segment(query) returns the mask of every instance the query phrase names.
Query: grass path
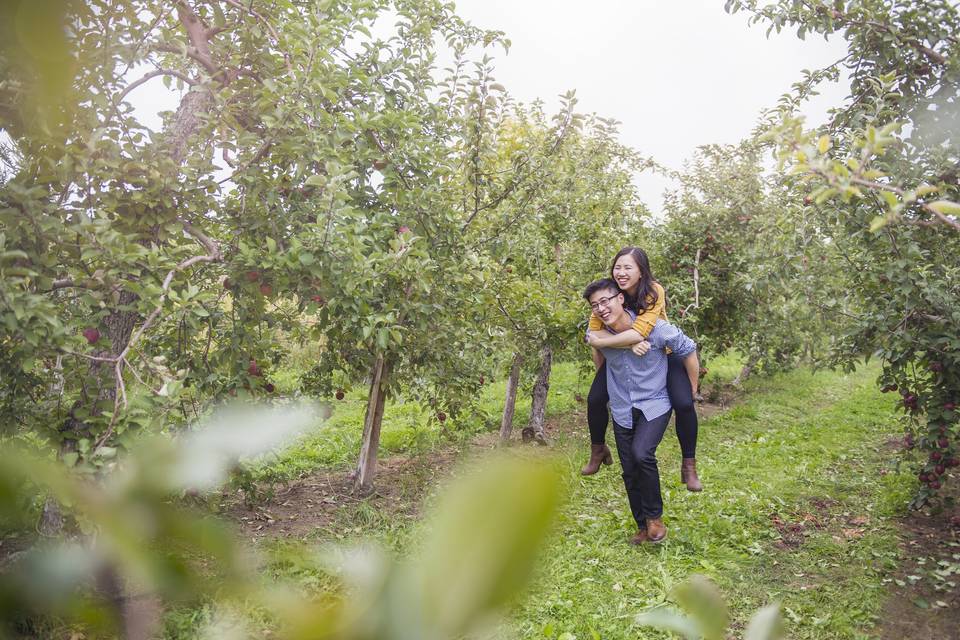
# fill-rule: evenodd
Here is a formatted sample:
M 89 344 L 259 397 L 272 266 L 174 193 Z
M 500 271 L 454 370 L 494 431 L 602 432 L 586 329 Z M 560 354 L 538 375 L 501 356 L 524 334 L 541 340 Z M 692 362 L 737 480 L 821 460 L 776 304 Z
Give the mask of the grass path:
M 549 544 L 531 597 L 513 613 L 514 626 L 522 637 L 540 637 L 621 638 L 664 637 L 661 632 L 631 626 L 636 613 L 667 602 L 670 589 L 694 572 L 707 575 L 720 586 L 740 627 L 754 610 L 774 600 L 782 602 L 792 638 L 866 638 L 884 598 L 883 576 L 897 566 L 898 550 L 892 519 L 902 512 L 912 481 L 889 465 L 894 455 L 886 443 L 899 431 L 889 404 L 875 389 L 876 372 L 871 366 L 852 374 L 798 371 L 752 384 L 744 403 L 702 422 L 698 458 L 706 491 L 693 495 L 679 485 L 679 448 L 671 429 L 659 450 L 669 537 L 663 545 L 631 548 L 624 542 L 633 529 L 617 464 L 588 479 L 575 475 L 587 448 L 582 426 L 556 442 L 567 469 L 571 493 L 557 537 Z
M 517 449 L 520 456 L 556 458 L 568 493 L 556 534 L 545 542 L 535 581 L 506 623 L 513 637 L 569 639 L 669 638 L 664 632 L 634 626 L 636 614 L 669 602 L 671 588 L 694 573 L 706 574 L 717 584 L 730 606 L 735 629 L 740 631 L 755 610 L 773 601 L 782 602 L 790 638 L 876 638 L 876 622 L 902 559 L 896 529 L 913 487 L 913 478 L 895 466 L 897 454 L 888 443 L 901 433 L 889 399 L 875 390 L 876 367 L 866 367 L 850 374 L 801 370 L 749 382 L 742 400 L 731 409 L 701 420 L 698 460 L 706 491 L 694 495 L 679 484 L 680 449 L 671 428 L 659 450 L 669 537 L 662 545 L 634 548 L 625 541 L 634 531 L 617 463 L 588 479 L 578 473 L 588 451 L 584 405 L 573 400 L 584 384 L 572 367 L 567 367 L 550 388 L 554 413 L 547 426 L 553 447 Z M 368 500 L 354 500 L 329 485 L 343 474 L 335 468 L 310 471 L 256 512 L 273 514 L 268 522 L 246 511 L 244 530 L 261 548 L 282 550 L 289 540 L 353 544 L 371 538 L 400 555 L 415 545 L 422 531 L 421 508 L 447 480 L 458 458 L 482 455 L 496 440 L 487 434 L 468 445 L 465 440 L 439 449 L 418 448 L 404 457 L 386 457 L 380 494 Z M 170 612 L 166 637 L 188 639 L 210 611 L 193 609 Z M 316 589 L 333 585 L 331 578 L 286 565 L 279 552 L 272 572 Z

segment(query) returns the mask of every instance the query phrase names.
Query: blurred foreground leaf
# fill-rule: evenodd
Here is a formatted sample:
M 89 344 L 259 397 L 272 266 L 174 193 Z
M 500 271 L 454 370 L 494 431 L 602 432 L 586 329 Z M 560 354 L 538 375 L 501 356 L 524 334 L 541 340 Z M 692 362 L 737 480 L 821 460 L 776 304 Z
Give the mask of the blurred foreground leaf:
M 236 407 L 223 410 L 196 429 L 178 438 L 149 438 L 135 446 L 119 468 L 106 478 L 78 474 L 43 456 L 28 451 L 9 449 L 0 453 L 0 516 L 23 519 L 16 496 L 27 489 L 50 495 L 69 508 L 83 533 L 80 542 L 39 545 L 15 559 L 0 578 L 0 630 L 28 615 L 61 616 L 82 621 L 117 626 L 131 600 L 121 593 L 133 585 L 139 593 L 168 602 L 206 597 L 222 598 L 254 593 L 258 588 L 254 562 L 226 523 L 186 507 L 180 497 L 184 490 L 209 490 L 218 487 L 241 460 L 273 450 L 316 423 L 320 414 L 315 406 L 305 404 L 282 408 Z
M 338 604 L 321 603 L 299 617 L 289 633 L 293 640 L 324 637 L 389 640 L 458 638 L 487 624 L 495 624 L 498 615 L 518 594 L 527 583 L 559 505 L 561 490 L 558 475 L 541 461 L 497 458 L 485 461 L 482 469 L 468 474 L 449 487 L 428 522 L 429 531 L 415 557 L 407 561 L 394 561 L 375 549 L 356 550 L 340 557 L 340 566 L 349 594 Z
M 217 415 L 200 428 L 177 439 L 152 439 L 135 448 L 113 475 L 102 481 L 70 471 L 55 462 L 21 451 L 0 453 L 0 507 L 5 515 L 15 513 L 16 493 L 31 483 L 68 504 L 84 530 L 93 533 L 77 541 L 38 546 L 20 557 L 0 575 L 0 634 L 31 619 L 68 621 L 92 632 L 128 638 L 150 637 L 131 633 L 126 622 L 139 602 L 153 603 L 154 620 L 140 626 L 156 630 L 164 604 L 198 601 L 229 612 L 231 603 L 241 601 L 270 613 L 278 625 L 277 635 L 295 640 L 318 638 L 423 640 L 457 638 L 494 624 L 527 584 L 558 507 L 562 484 L 550 465 L 540 460 L 492 458 L 452 483 L 427 521 L 422 545 L 413 558 L 395 559 L 375 546 L 323 552 L 291 544 L 283 559 L 308 570 L 331 571 L 341 577 L 342 589 L 311 596 L 293 584 L 283 584 L 264 577 L 264 565 L 225 522 L 188 508 L 180 497 L 184 490 L 208 490 L 217 487 L 241 458 L 258 455 L 286 441 L 318 419 L 314 407 L 304 406 L 281 409 L 230 410 Z M 242 633 L 243 621 L 225 614 L 207 633 Z
M 661 607 L 638 615 L 635 620 L 637 625 L 648 626 L 673 631 L 684 636 L 688 640 L 706 640 L 734 638 L 726 632 L 730 621 L 729 611 L 717 587 L 706 576 L 694 575 L 686 581 L 675 588 L 672 595 L 688 615 L 684 616 L 665 607 Z M 758 610 L 752 618 L 743 636 L 744 640 L 780 640 L 785 634 L 778 604 L 773 604 Z

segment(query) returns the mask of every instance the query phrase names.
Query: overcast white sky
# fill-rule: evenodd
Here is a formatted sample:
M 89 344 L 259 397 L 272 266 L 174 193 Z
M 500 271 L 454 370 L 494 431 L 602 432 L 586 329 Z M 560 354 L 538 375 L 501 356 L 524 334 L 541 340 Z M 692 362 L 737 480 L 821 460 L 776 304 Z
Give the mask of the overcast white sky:
M 622 141 L 671 168 L 678 169 L 700 144 L 737 142 L 751 132 L 761 111 L 770 106 L 800 78 L 802 69 L 823 67 L 843 57 L 846 43 L 835 36 L 829 43 L 819 36 L 800 41 L 792 31 L 765 38 L 766 25 L 748 26 L 745 14 L 725 14 L 721 0 L 456 0 L 458 14 L 480 27 L 503 30 L 512 43 L 508 56 L 497 55 L 495 77 L 524 103 L 539 97 L 555 110 L 558 94 L 576 88 L 579 110 L 621 120 Z M 828 107 L 838 104 L 846 94 L 846 86 L 828 85 L 807 111 L 809 123 L 821 123 Z M 667 180 L 647 172 L 636 178 L 641 197 L 655 211 L 659 211 Z

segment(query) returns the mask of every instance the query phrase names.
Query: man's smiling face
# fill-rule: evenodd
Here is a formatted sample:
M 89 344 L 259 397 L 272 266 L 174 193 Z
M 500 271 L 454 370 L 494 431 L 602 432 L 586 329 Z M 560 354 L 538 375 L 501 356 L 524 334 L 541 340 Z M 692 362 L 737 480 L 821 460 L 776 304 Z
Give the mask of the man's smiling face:
M 609 325 L 617 320 L 623 312 L 623 294 L 613 289 L 601 289 L 590 295 L 589 302 L 592 310 L 601 320 L 605 324 Z

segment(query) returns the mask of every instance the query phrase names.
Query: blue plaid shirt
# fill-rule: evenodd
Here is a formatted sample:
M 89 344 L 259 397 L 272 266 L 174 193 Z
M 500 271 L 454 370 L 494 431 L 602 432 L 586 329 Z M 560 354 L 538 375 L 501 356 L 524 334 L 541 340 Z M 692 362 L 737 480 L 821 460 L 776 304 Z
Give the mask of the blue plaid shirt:
M 652 348 L 643 356 L 637 356 L 631 349 L 607 348 L 600 349 L 606 360 L 606 370 L 609 404 L 613 419 L 620 427 L 633 428 L 632 408 L 640 409 L 648 421 L 668 412 L 671 408 L 666 386 L 668 361 L 664 348 L 668 346 L 675 355 L 682 358 L 696 350 L 696 344 L 679 329 L 668 322 L 659 319 L 647 339 Z M 611 333 L 618 333 L 609 327 L 605 328 Z M 634 318 L 634 313 L 627 312 Z

